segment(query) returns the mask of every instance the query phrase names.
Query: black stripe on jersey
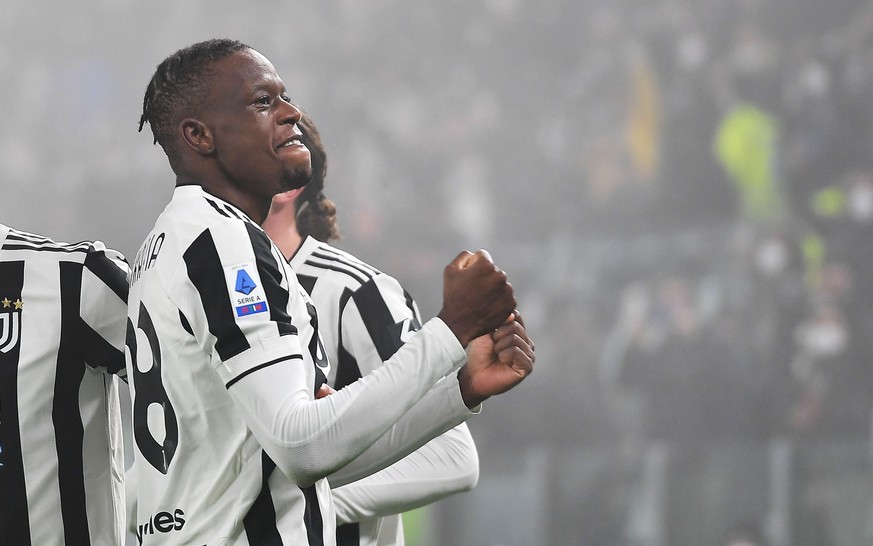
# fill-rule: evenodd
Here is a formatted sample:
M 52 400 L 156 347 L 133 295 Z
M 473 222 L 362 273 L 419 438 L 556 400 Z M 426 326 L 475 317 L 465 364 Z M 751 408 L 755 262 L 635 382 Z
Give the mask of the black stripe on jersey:
M 199 293 L 210 332 L 216 339 L 215 347 L 222 361 L 226 361 L 251 347 L 235 320 L 231 301 L 227 292 L 223 268 L 209 229 L 202 232 L 192 243 L 183 255 L 187 268 L 189 278 Z
M 38 243 L 56 243 L 52 240 L 45 236 L 27 232 L 18 230 L 11 227 L 6 240 L 28 241 Z
M 415 320 L 416 326 L 416 330 L 419 330 L 421 327 L 420 318 L 417 313 L 415 308 L 414 301 L 411 295 L 405 290 L 403 290 L 405 301 L 407 307 L 410 311 Z
M 314 287 L 317 281 L 317 277 L 298 274 L 297 277 L 300 284 L 309 295 L 311 296 Z
M 297 329 L 292 323 L 291 318 L 287 312 L 289 297 L 288 291 L 281 286 L 284 277 L 282 272 L 277 265 L 277 257 L 273 253 L 274 247 L 267 236 L 261 229 L 246 221 L 246 226 L 255 255 L 257 268 L 269 306 L 271 320 L 276 323 L 279 335 L 291 335 L 297 333 Z
M 30 545 L 30 536 L 27 497 L 21 451 L 18 406 L 18 364 L 20 353 L 20 341 L 6 353 L 0 351 L 0 491 L 3 497 L 0 513 L 0 543 Z M 20 300 L 24 279 L 24 261 L 0 262 L 0 288 L 5 299 Z
M 300 488 L 305 498 L 305 505 L 304 522 L 307 532 L 309 546 L 324 546 L 323 535 L 323 520 L 318 501 L 316 486 L 313 485 L 305 488 Z
M 355 522 L 353 523 L 349 523 L 338 525 L 336 529 L 336 542 L 337 546 L 360 546 L 360 528 L 359 523 Z
M 348 254 L 343 253 L 337 249 L 327 246 L 322 246 L 313 252 L 313 256 L 328 260 L 334 260 L 339 263 L 342 263 L 359 270 L 369 276 L 374 276 L 380 274 L 380 271 L 371 265 L 364 262 Z
M 180 309 L 178 312 L 181 325 L 186 332 L 192 336 L 194 336 L 193 330 L 188 320 Z
M 314 252 L 311 256 L 321 259 L 329 263 L 324 263 L 312 260 L 312 258 L 306 260 L 306 264 L 313 267 L 343 273 L 353 278 L 361 284 L 365 283 L 373 277 L 375 273 L 341 258 L 317 252 Z
M 61 252 L 69 252 L 67 253 L 86 251 L 93 246 L 91 242 L 83 241 L 76 243 L 67 243 L 57 242 L 44 236 L 32 234 L 15 230 L 11 230 L 8 234 L 4 243 L 3 248 L 7 250 L 37 250 Z
M 87 253 L 84 263 L 85 267 L 89 270 L 96 276 L 120 298 L 122 302 L 127 302 L 129 287 L 125 272 L 121 269 L 110 259 L 106 255 L 104 251 L 95 251 Z
M 348 289 L 344 289 L 339 301 L 339 306 L 340 312 L 337 319 L 339 323 L 336 330 L 338 334 L 337 347 L 338 354 L 337 371 L 334 382 L 334 388 L 338 390 L 352 383 L 363 376 L 362 375 L 356 359 L 345 349 L 343 341 L 342 315 L 348 301 L 352 296 L 352 291 Z
M 23 243 L 21 244 L 14 244 L 8 242 L 2 246 L 4 250 L 35 250 L 47 252 L 54 252 L 73 253 L 86 251 L 89 247 L 87 244 L 83 243 L 78 246 L 64 246 Z
M 230 215 L 218 205 L 215 201 L 211 200 L 212 199 L 205 198 L 205 199 L 210 206 L 214 209 L 221 215 L 225 217 L 230 218 Z
M 112 344 L 108 342 L 88 325 L 80 320 L 81 328 L 81 342 L 82 350 L 86 363 L 93 368 L 100 368 L 104 369 L 109 373 L 116 374 L 125 369 L 125 358 L 123 350 L 116 349 Z
M 58 481 L 65 540 L 69 544 L 91 544 L 87 521 L 85 489 L 83 479 L 83 456 L 82 449 L 84 432 L 79 407 L 79 388 L 85 372 L 85 365 L 81 358 L 83 337 L 70 326 L 80 324 L 80 290 L 83 270 L 80 264 L 68 262 L 60 262 L 61 326 L 52 413 L 58 460 Z
M 248 375 L 256 371 L 284 361 L 298 359 L 302 360 L 302 354 L 292 354 L 290 355 L 284 356 L 248 369 L 226 383 L 226 388 L 230 388 L 234 384 Z
M 262 452 L 262 483 L 260 492 L 246 514 L 243 519 L 244 528 L 249 546 L 282 546 L 283 543 L 277 527 L 276 513 L 270 492 L 269 479 L 276 467 L 275 463 L 269 458 L 266 452 Z
M 249 221 L 247 217 L 242 216 L 238 211 L 231 207 L 227 205 L 224 206 L 225 211 L 231 215 L 233 217 L 240 220 Z
M 400 338 L 401 333 L 401 327 L 391 328 L 395 323 L 393 316 L 380 291 L 375 282 L 369 281 L 355 291 L 352 297 L 360 311 L 362 319 L 374 345 L 377 350 L 382 361 L 389 359 L 403 344 Z

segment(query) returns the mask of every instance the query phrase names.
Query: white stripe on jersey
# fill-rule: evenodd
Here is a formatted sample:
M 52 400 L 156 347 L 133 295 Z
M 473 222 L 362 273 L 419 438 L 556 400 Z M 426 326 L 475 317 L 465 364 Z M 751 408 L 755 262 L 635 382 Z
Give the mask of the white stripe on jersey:
M 18 331 L 4 329 L 0 337 L 0 482 L 4 497 L 4 517 L 0 517 L 0 543 L 29 544 L 58 544 L 63 543 L 122 544 L 124 528 L 123 459 L 121 448 L 121 421 L 116 379 L 99 371 L 123 372 L 127 284 L 125 263 L 121 255 L 98 242 L 67 244 L 0 225 L 0 327 L 18 321 Z

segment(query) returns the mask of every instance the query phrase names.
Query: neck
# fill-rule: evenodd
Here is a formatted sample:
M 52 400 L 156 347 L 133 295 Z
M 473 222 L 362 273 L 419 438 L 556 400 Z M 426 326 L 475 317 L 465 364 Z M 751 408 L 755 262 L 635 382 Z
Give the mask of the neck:
M 296 223 L 296 210 L 293 202 L 284 205 L 277 203 L 275 199 L 265 219 L 261 222 L 261 226 L 270 238 L 276 245 L 285 257 L 290 260 L 302 243 L 303 238 L 298 231 Z

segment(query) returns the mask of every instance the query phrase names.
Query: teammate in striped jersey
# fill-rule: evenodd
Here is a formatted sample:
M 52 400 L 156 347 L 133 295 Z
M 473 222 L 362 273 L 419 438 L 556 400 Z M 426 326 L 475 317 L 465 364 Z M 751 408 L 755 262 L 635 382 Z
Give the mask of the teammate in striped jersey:
M 311 296 L 320 317 L 320 332 L 332 367 L 327 381 L 339 390 L 382 365 L 422 325 L 419 311 L 413 299 L 394 278 L 353 256 L 326 243 L 339 238 L 335 205 L 323 195 L 327 164 L 326 152 L 314 121 L 304 112 L 298 124 L 304 145 L 310 150 L 312 174 L 307 186 L 275 196 L 268 216 L 262 226 L 290 262 L 301 284 Z M 402 522 L 399 514 L 474 487 L 478 478 L 478 458 L 475 446 L 466 424 L 461 424 L 384 470 L 343 486 L 331 479 L 338 522 L 337 543 L 343 545 L 379 546 L 404 544 Z
M 160 63 L 146 91 L 141 122 L 150 124 L 176 175 L 176 190 L 143 243 L 133 264 L 128 309 L 128 369 L 131 379 L 137 483 L 136 534 L 141 544 L 335 544 L 335 515 L 326 475 L 351 480 L 376 472 L 468 418 L 485 399 L 515 386 L 532 371 L 533 354 L 521 324 L 511 320 L 515 302 L 510 285 L 485 252 L 461 253 L 444 271 L 444 307 L 380 369 L 333 395 L 315 399 L 329 372 L 315 309 L 286 260 L 260 227 L 274 195 L 306 184 L 310 175 L 310 152 L 299 142 L 300 111 L 288 101 L 282 81 L 266 57 L 237 41 L 209 40 L 178 51 Z
M 128 269 L 123 257 L 99 242 L 61 243 L 0 224 L 0 495 L 0 545 L 119 545 L 124 543 L 124 467 L 117 376 L 125 376 L 124 340 Z

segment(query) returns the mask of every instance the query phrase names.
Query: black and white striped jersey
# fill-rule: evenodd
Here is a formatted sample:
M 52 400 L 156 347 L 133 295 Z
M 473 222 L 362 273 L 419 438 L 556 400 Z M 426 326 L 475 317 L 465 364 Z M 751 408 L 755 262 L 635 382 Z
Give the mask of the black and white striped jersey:
M 0 225 L 0 490 L 3 498 L 0 513 L 0 544 L 30 545 L 91 544 L 124 544 L 124 506 L 122 438 L 117 376 L 125 375 L 124 344 L 128 271 L 123 256 L 98 242 L 63 243 Z
M 290 266 L 263 231 L 239 209 L 204 192 L 199 186 L 176 187 L 173 197 L 146 238 L 132 264 L 128 317 L 128 369 L 132 394 L 136 481 L 136 534 L 141 544 L 335 544 L 335 516 L 326 475 L 339 468 L 368 473 L 390 464 L 386 444 L 397 454 L 396 439 L 439 433 L 440 427 L 456 425 L 471 415 L 460 399 L 456 380 L 437 390 L 430 387 L 462 362 L 465 354 L 449 329 L 439 320 L 429 322 L 396 356 L 411 364 L 387 364 L 388 372 L 318 401 L 313 395 L 330 371 L 318 333 L 320 319 Z M 403 428 L 395 435 L 384 434 L 395 423 Z M 408 412 L 414 421 L 403 427 Z
M 308 236 L 290 262 L 301 284 L 308 292 L 318 310 L 320 331 L 331 366 L 329 381 L 333 387 L 340 389 L 377 369 L 422 327 L 418 306 L 397 280 L 350 254 Z M 334 490 L 338 523 L 349 522 L 338 526 L 337 541 L 342 546 L 363 546 L 402 545 L 404 541 L 400 513 L 435 501 L 453 493 L 470 489 L 478 479 L 478 459 L 475 445 L 466 425 L 462 424 L 432 440 L 415 452 L 382 471 Z

